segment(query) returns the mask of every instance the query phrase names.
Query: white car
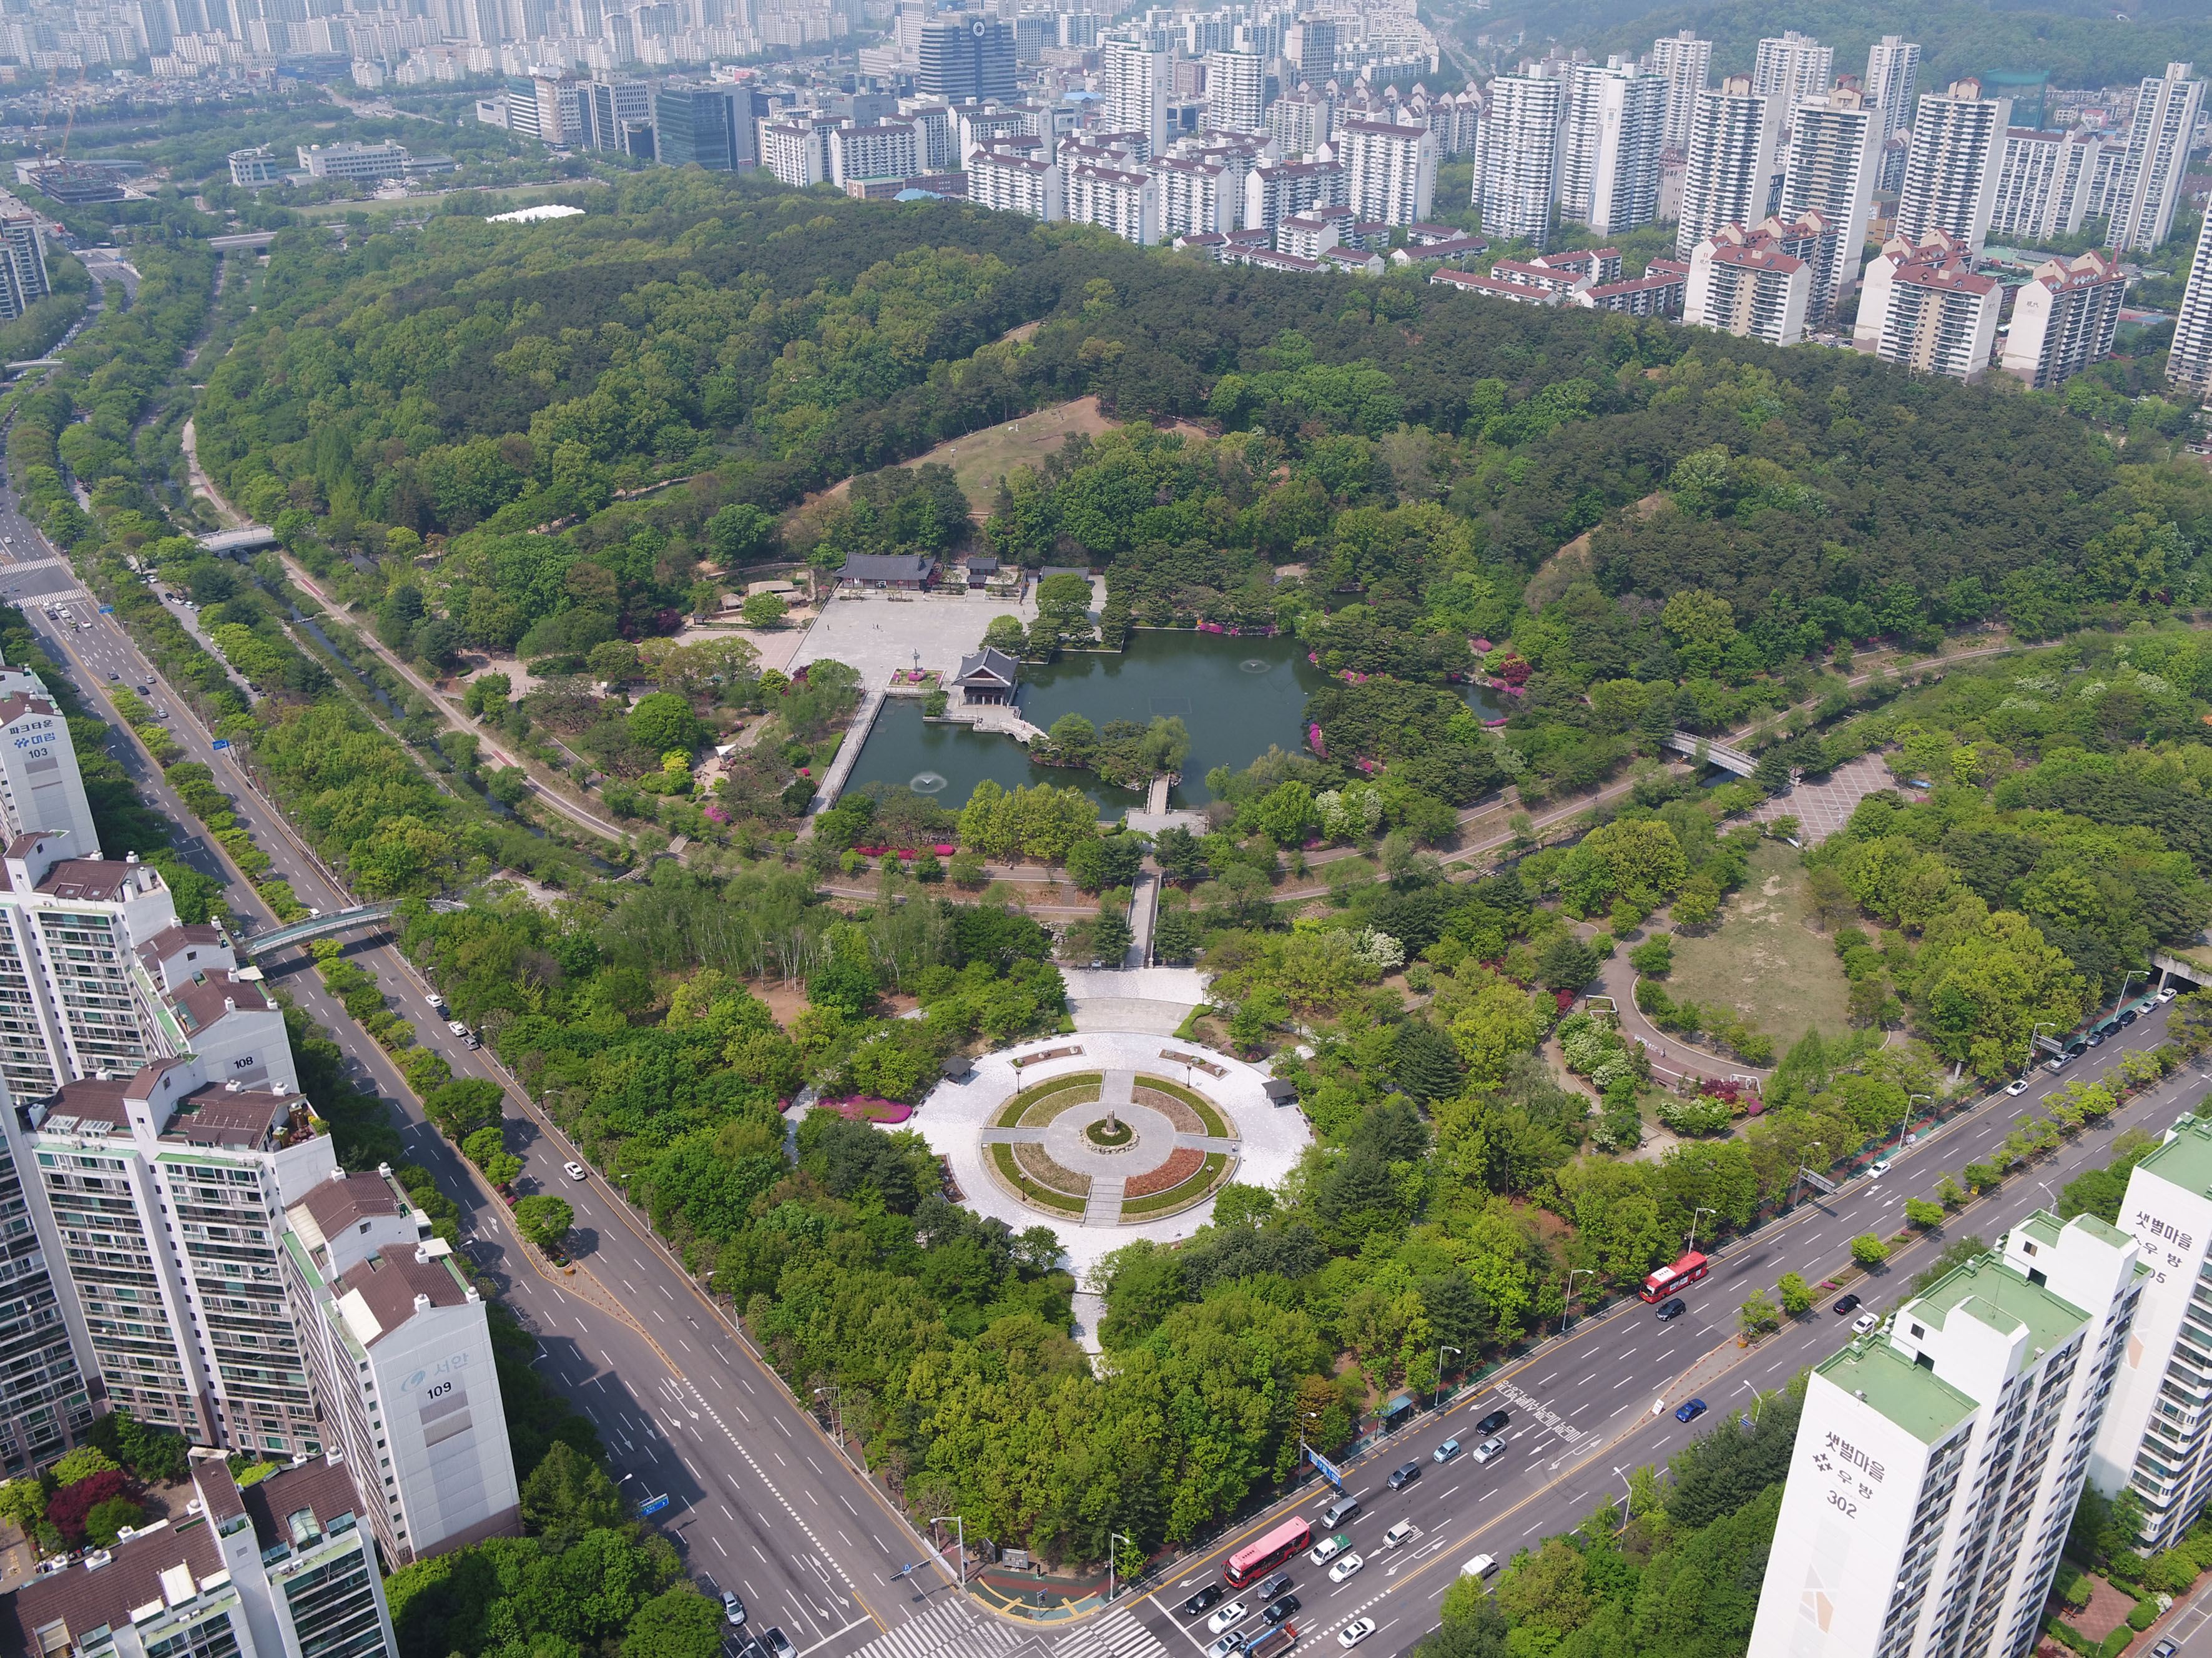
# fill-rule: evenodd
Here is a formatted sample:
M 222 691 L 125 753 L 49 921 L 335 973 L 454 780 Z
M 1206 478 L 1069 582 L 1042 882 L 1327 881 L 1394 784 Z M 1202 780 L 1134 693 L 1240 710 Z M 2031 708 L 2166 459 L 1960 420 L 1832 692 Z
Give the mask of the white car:
M 1238 1652 L 1243 1645 L 1243 1637 L 1232 1632 L 1220 1637 L 1203 1649 L 1205 1658 L 1229 1658 L 1230 1655 Z
M 1506 1441 L 1501 1436 L 1494 1436 L 1475 1448 L 1472 1454 L 1477 1464 L 1486 1464 L 1492 1459 L 1503 1454 L 1506 1447 Z
M 1854 1321 L 1852 1327 L 1855 1333 L 1863 1335 L 1875 1329 L 1880 1322 L 1879 1315 L 1869 1310 Z
M 1868 1172 L 1870 1179 L 1878 1179 L 1888 1172 L 1891 1166 L 1891 1160 L 1886 1158 L 1876 1161 L 1870 1165 Z
M 564 1163 L 563 1167 L 567 1176 L 574 1181 L 584 1181 L 587 1177 L 587 1172 L 584 1167 L 578 1162 L 571 1161 Z
M 1364 1557 L 1355 1551 L 1343 1557 L 1329 1568 L 1328 1576 L 1332 1583 L 1341 1583 L 1364 1568 Z
M 428 1005 L 434 1010 L 445 1009 L 446 1002 L 441 994 L 434 991 L 426 991 L 424 998 Z
M 1248 1614 L 1249 1608 L 1240 1600 L 1234 1600 L 1216 1611 L 1208 1620 L 1209 1631 L 1221 1633 L 1226 1631 L 1243 1621 Z
M 2025 1093 L 2030 1085 L 2030 1080 L 2025 1076 L 2015 1080 L 2006 1087 L 2005 1093 L 2009 1096 L 2017 1097 Z
M 1346 1649 L 1355 1647 L 1376 1631 L 1378 1626 L 1372 1618 L 1363 1617 L 1355 1619 L 1341 1631 L 1338 1637 L 1340 1647 Z
M 2169 987 L 2156 991 L 2155 999 L 2161 1005 L 2174 999 L 2178 992 Z
M 471 1034 L 469 1028 L 465 1023 L 457 1020 L 448 1020 L 446 1027 L 453 1035 L 465 1039 Z

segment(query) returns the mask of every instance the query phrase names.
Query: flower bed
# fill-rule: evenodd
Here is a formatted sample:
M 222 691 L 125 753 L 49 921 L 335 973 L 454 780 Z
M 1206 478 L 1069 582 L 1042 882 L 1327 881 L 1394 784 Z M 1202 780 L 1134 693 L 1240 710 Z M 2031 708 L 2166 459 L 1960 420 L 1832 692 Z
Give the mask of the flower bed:
M 1018 1165 L 1014 1155 L 1015 1147 L 1004 1142 L 991 1146 L 993 1168 L 1023 1200 L 1041 1208 L 1080 1216 L 1087 1206 L 1087 1200 L 1056 1192 L 1029 1178 Z
M 1235 1131 L 1212 1103 L 1194 1091 L 1158 1077 L 1139 1074 L 1135 1079 L 1136 1086 L 1181 1103 L 1197 1117 L 1198 1126 L 1194 1128 L 1177 1119 L 1176 1127 L 1184 1131 L 1202 1131 L 1215 1137 L 1237 1138 Z M 1156 1100 L 1144 1102 L 1164 1109 Z
M 1133 1088 L 1133 1101 L 1158 1111 L 1168 1119 L 1178 1132 L 1205 1133 L 1209 1131 L 1204 1121 L 1194 1109 L 1176 1096 L 1152 1087 L 1140 1085 Z
M 899 1124 L 907 1121 L 913 1115 L 913 1106 L 875 1097 L 863 1096 L 821 1103 L 848 1120 L 884 1124 Z
M 1125 1198 L 1139 1198 L 1165 1192 L 1187 1181 L 1199 1170 L 1205 1161 L 1204 1155 L 1192 1148 L 1176 1148 L 1163 1164 L 1155 1168 L 1128 1179 L 1125 1186 Z
M 1033 1089 L 1018 1091 L 992 1116 L 990 1127 L 1038 1126 L 1066 1106 L 1097 1100 L 1103 1083 L 1103 1073 L 1082 1073 L 1048 1082 Z M 1031 1120 L 1031 1113 L 1048 1100 L 1053 1102 L 1050 1111 Z M 1078 1096 L 1087 1088 L 1087 1095 Z
M 1205 1200 L 1221 1182 L 1231 1161 L 1225 1152 L 1207 1155 L 1195 1174 L 1178 1184 L 1148 1196 L 1133 1198 L 1125 1198 L 1121 1212 L 1123 1220 L 1169 1215 L 1191 1207 Z M 1170 1165 L 1178 1158 L 1198 1154 L 1186 1148 L 1178 1149 Z M 1133 1187 L 1139 1182 L 1133 1180 L 1128 1184 Z
M 1019 1143 L 1013 1145 L 1015 1161 L 1024 1173 L 1036 1182 L 1060 1192 L 1086 1198 L 1091 1186 L 1091 1177 L 1067 1169 L 1049 1156 L 1042 1145 L 1031 1143 Z

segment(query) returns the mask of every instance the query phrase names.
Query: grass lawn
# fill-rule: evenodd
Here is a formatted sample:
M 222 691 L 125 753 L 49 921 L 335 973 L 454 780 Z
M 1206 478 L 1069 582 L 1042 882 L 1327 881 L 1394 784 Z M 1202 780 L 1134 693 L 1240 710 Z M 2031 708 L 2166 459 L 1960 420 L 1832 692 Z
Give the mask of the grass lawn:
M 1045 459 L 1060 449 L 1066 436 L 1080 434 L 1096 438 L 1121 424 L 1102 414 L 1096 396 L 1088 396 L 951 440 L 904 464 L 910 467 L 933 463 L 951 466 L 978 521 L 988 515 L 1000 476 L 1011 474 L 1023 464 L 1041 467 Z M 848 485 L 842 480 L 818 499 L 822 503 L 842 498 Z
M 1668 991 L 1675 1000 L 1730 1006 L 1775 1039 L 1778 1056 L 1812 1027 L 1826 1038 L 1845 1034 L 1848 984 L 1828 936 L 1802 924 L 1808 914 L 1808 875 L 1793 848 L 1768 839 L 1752 854 L 1747 882 L 1726 901 L 1719 923 L 1703 936 L 1678 936 Z

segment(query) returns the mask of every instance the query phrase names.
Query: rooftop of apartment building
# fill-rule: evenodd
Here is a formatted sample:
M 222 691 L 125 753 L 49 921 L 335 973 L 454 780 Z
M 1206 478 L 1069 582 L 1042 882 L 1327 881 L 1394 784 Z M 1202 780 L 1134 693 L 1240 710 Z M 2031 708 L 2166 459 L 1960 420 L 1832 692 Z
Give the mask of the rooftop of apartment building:
M 32 1658 L 60 1644 L 78 1645 L 101 1631 L 129 1628 L 161 1608 L 185 1608 L 203 1594 L 216 1594 L 230 1582 L 217 1540 L 222 1522 L 242 1515 L 250 1520 L 261 1551 L 305 1546 L 350 1525 L 359 1503 L 343 1465 L 331 1458 L 317 1458 L 277 1472 L 240 1491 L 219 1455 L 197 1457 L 191 1472 L 204 1511 L 175 1522 L 160 1521 L 66 1570 L 33 1579 L 0 1601 L 0 1658 Z
M 198 972 L 175 986 L 170 995 L 171 1003 L 187 1037 L 207 1029 L 233 1012 L 276 1011 L 277 1005 L 269 997 L 258 981 L 247 979 L 236 972 L 219 968 L 214 973 Z
M 53 1094 L 21 1107 L 33 1130 L 54 1133 L 128 1133 L 127 1101 L 148 1100 L 162 1143 L 237 1150 L 272 1150 L 315 1136 L 314 1121 L 303 1094 L 240 1088 L 227 1082 L 209 1082 L 181 1090 L 178 1084 L 200 1076 L 199 1062 L 189 1055 L 154 1061 L 129 1078 L 97 1076 L 69 1082 Z
M 443 1240 L 434 1239 L 419 1244 L 412 1253 L 399 1248 L 371 1255 L 329 1283 L 349 1330 L 365 1350 L 374 1346 L 383 1336 L 401 1327 L 421 1309 L 462 1306 L 475 1297 Z
M 2212 1198 L 2212 1122 L 2192 1117 L 2176 1124 L 2165 1143 L 2141 1160 L 2136 1167 L 2178 1187 Z
M 27 715 L 56 716 L 58 711 L 52 701 L 41 697 L 19 692 L 0 699 L 0 726 L 10 724 Z

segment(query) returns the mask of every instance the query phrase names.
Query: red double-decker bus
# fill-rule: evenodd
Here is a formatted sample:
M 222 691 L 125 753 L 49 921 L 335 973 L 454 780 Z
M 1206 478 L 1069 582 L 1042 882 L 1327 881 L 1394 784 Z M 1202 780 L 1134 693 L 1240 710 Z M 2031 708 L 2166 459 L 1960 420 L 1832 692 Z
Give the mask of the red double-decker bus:
M 1244 1588 L 1275 1566 L 1311 1545 L 1311 1533 L 1308 1521 L 1303 1518 L 1293 1518 L 1282 1522 L 1231 1555 L 1223 1572 L 1224 1582 L 1232 1588 Z
M 1703 1253 L 1691 1250 L 1668 1266 L 1660 1268 L 1647 1277 L 1638 1292 L 1640 1300 L 1648 1304 L 1658 1302 L 1687 1284 L 1704 1278 L 1709 1271 L 1710 1263 Z

